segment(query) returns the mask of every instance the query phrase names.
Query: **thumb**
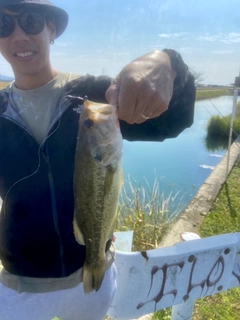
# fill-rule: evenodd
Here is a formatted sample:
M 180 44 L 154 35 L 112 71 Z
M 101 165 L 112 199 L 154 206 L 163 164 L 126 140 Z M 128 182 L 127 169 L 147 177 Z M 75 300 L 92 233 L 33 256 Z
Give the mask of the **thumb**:
M 105 96 L 109 104 L 116 105 L 118 105 L 119 91 L 119 82 L 117 77 L 113 82 L 108 89 L 105 94 Z

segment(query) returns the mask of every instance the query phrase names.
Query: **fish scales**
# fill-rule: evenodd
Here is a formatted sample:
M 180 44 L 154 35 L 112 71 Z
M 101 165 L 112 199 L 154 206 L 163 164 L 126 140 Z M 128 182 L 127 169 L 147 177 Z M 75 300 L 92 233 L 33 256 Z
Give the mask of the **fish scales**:
M 121 188 L 122 178 L 121 162 L 122 154 L 122 138 L 117 117 L 117 108 L 114 106 L 94 103 L 89 101 L 85 101 L 79 122 L 78 140 L 75 158 L 74 183 L 74 196 L 75 200 L 74 219 L 74 232 L 76 240 L 81 244 L 85 244 L 86 248 L 86 258 L 83 270 L 83 282 L 85 294 L 94 290 L 98 291 L 101 286 L 106 268 L 105 250 L 107 241 L 111 238 L 114 229 L 117 216 L 117 211 L 118 199 Z

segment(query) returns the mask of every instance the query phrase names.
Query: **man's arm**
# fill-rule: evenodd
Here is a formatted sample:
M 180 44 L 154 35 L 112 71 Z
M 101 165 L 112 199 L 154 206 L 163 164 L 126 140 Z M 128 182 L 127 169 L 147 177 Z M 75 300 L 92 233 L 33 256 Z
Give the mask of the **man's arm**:
M 155 118 L 147 120 L 140 124 L 128 124 L 126 121 L 120 120 L 120 125 L 122 134 L 124 139 L 131 141 L 162 141 L 168 138 L 173 138 L 179 135 L 184 129 L 189 127 L 192 125 L 194 116 L 194 111 L 195 95 L 196 91 L 194 82 L 194 78 L 190 73 L 188 80 L 181 93 L 177 97 L 173 97 L 171 100 L 167 110 L 165 111 L 159 116 Z
M 180 55 L 173 50 L 166 50 L 167 52 L 154 51 L 135 60 L 126 66 L 114 80 L 105 76 L 95 77 L 87 75 L 81 78 L 82 90 L 78 91 L 78 95 L 86 94 L 90 100 L 101 102 L 107 101 L 118 106 L 119 117 L 123 138 L 130 140 L 162 141 L 167 138 L 171 138 L 175 137 L 186 128 L 191 126 L 193 122 L 195 95 L 196 90 L 193 76 L 188 72 L 188 68 L 182 60 Z
M 144 122 L 148 118 L 154 118 L 159 116 L 163 112 L 167 110 L 170 101 L 173 93 L 173 85 L 177 74 L 168 56 L 165 52 L 153 51 L 133 61 L 123 68 L 119 75 L 114 80 L 112 84 L 106 92 L 106 97 L 109 103 L 118 105 L 119 119 L 131 124 L 139 124 Z
M 154 51 L 143 56 L 135 60 L 126 66 L 120 73 L 106 92 L 106 97 L 109 103 L 118 105 L 119 111 L 119 116 L 123 137 L 128 140 L 142 140 L 161 141 L 167 138 L 171 138 L 175 137 L 187 127 L 191 126 L 193 122 L 194 112 L 195 94 L 196 90 L 194 82 L 194 77 L 190 74 L 187 66 L 183 61 L 181 55 L 172 49 L 164 49 L 162 52 L 158 51 Z

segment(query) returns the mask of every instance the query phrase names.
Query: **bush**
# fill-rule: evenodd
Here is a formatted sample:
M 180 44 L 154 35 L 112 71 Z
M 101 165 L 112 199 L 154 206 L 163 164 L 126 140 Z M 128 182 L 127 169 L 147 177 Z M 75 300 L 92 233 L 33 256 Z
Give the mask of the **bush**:
M 231 120 L 231 115 L 229 115 L 224 117 L 218 116 L 220 115 L 215 115 L 210 118 L 207 124 L 207 138 L 205 139 L 214 138 L 226 138 L 226 140 L 229 136 Z M 237 137 L 240 133 L 240 117 L 239 112 L 240 114 L 240 105 L 238 102 L 238 107 L 237 109 L 236 116 L 233 123 L 233 128 L 232 139 L 236 139 Z
M 223 118 L 218 115 L 214 116 L 212 116 L 208 122 L 207 127 L 207 135 L 209 136 L 213 136 L 228 137 L 229 134 L 230 124 L 231 119 L 230 116 L 224 117 Z

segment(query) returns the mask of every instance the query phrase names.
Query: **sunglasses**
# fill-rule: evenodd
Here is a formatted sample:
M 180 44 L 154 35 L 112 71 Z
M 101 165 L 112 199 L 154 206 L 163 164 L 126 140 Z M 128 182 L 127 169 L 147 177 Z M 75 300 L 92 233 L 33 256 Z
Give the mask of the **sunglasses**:
M 44 27 L 45 17 L 43 14 L 41 14 L 34 12 L 26 12 L 19 15 L 9 15 L 4 13 L 0 13 L 0 38 L 5 38 L 11 35 L 11 34 L 14 30 L 15 26 L 15 19 L 17 20 L 19 25 L 24 32 L 28 34 L 35 35 L 41 33 Z

